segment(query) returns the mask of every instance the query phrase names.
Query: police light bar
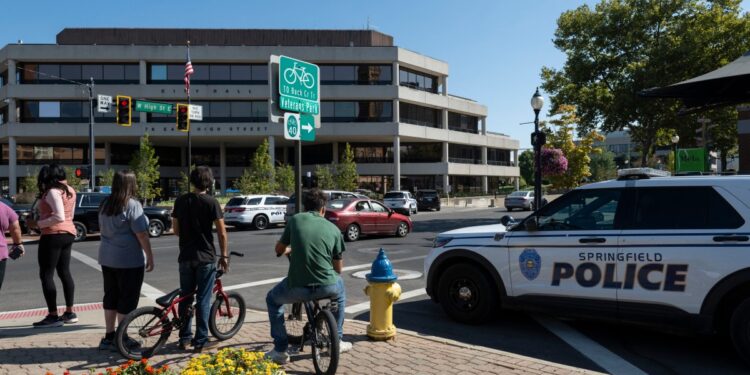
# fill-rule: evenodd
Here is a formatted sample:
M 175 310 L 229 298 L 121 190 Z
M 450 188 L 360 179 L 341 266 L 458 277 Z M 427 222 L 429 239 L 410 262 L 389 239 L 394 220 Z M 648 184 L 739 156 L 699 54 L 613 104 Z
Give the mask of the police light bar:
M 667 177 L 671 176 L 671 172 L 650 168 L 630 168 L 626 169 L 622 169 L 618 170 L 618 179 L 646 179 L 654 177 Z

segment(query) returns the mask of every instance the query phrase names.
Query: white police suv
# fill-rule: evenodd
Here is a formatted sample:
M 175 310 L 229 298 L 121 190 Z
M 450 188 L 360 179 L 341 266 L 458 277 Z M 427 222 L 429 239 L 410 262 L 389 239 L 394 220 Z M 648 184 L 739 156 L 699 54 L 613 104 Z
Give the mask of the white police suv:
M 240 228 L 249 227 L 253 227 L 260 230 L 265 229 L 270 225 L 285 223 L 284 219 L 288 198 L 284 196 L 268 195 L 250 195 L 233 197 L 229 200 L 224 209 L 224 221 L 228 225 Z
M 426 290 L 451 318 L 464 323 L 478 323 L 493 316 L 497 307 L 536 310 L 567 316 L 588 317 L 696 330 L 703 333 L 723 333 L 728 334 L 743 359 L 750 360 L 750 176 L 727 176 L 659 177 L 659 172 L 648 169 L 623 170 L 617 180 L 585 185 L 558 198 L 518 223 L 512 223 L 510 216 L 503 217 L 502 224 L 460 229 L 439 234 L 425 262 Z

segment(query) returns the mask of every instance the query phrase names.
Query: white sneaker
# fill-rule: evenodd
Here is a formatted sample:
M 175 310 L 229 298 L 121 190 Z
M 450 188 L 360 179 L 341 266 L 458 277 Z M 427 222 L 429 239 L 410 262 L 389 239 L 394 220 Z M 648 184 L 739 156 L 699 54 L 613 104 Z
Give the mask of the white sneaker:
M 276 363 L 280 365 L 284 365 L 289 360 L 290 356 L 285 352 L 277 352 L 275 349 L 265 353 L 265 357 Z
M 340 341 L 339 346 L 339 351 L 340 353 L 344 353 L 349 351 L 353 348 L 353 344 L 350 342 Z

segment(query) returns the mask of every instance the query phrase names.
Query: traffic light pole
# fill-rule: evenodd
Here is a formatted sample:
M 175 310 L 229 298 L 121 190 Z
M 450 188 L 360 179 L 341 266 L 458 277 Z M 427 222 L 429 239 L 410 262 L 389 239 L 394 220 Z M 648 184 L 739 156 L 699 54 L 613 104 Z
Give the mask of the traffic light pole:
M 90 158 L 90 162 L 89 185 L 92 192 L 93 192 L 95 188 L 95 150 L 94 127 L 94 108 L 93 110 L 94 100 L 93 92 L 94 86 L 94 82 L 93 77 L 90 77 L 90 82 L 87 86 L 88 88 L 90 109 L 89 118 L 89 138 Z
M 296 187 L 295 192 L 296 200 L 295 209 L 295 213 L 299 213 L 302 212 L 301 206 L 302 192 L 302 141 L 297 139 L 296 144 L 296 158 L 295 175 Z

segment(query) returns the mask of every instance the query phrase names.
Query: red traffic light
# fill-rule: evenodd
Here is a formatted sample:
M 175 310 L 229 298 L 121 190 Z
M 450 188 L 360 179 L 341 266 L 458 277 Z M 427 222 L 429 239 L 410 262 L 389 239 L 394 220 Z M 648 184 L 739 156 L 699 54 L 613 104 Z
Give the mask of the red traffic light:
M 189 109 L 185 106 L 181 106 L 180 105 L 179 110 L 182 113 L 186 113 L 188 110 Z
M 80 178 L 83 174 L 82 170 L 80 168 L 76 168 L 75 172 L 75 176 Z
M 129 102 L 128 100 L 121 100 L 120 102 L 120 106 L 123 107 L 124 107 L 128 106 Z

